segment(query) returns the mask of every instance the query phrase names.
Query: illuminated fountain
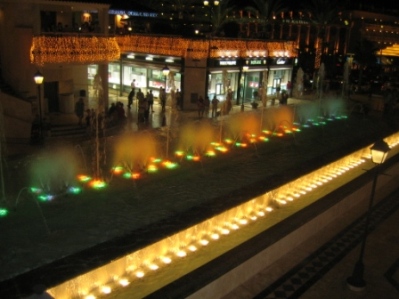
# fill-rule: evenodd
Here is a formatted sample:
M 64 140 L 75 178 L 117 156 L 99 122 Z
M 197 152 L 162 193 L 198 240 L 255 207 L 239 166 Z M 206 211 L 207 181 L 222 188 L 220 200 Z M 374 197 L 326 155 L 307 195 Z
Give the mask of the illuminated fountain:
M 78 298 L 92 299 L 103 297 L 109 294 L 123 293 L 123 287 L 132 294 L 130 298 L 141 298 L 166 285 L 206 263 L 273 226 L 284 219 L 315 202 L 324 196 L 364 173 L 362 166 L 369 157 L 369 146 L 297 179 L 249 200 L 245 203 L 221 213 L 212 218 L 197 224 L 187 229 L 113 261 L 108 264 L 52 288 L 48 291 L 57 299 Z M 399 133 L 385 139 L 391 147 L 399 143 Z
M 50 200 L 56 196 L 75 189 L 77 182 L 76 178 L 79 171 L 78 162 L 73 150 L 64 146 L 63 148 L 52 148 L 51 150 L 43 152 L 30 166 L 30 181 L 31 191 L 38 194 L 40 199 L 44 200 Z
M 185 156 L 187 160 L 199 161 L 201 156 L 204 155 L 213 156 L 214 154 L 212 147 L 212 143 L 216 140 L 216 131 L 209 122 L 203 121 L 197 121 L 199 122 L 190 123 L 183 126 L 180 131 L 179 138 L 177 146 L 176 156 L 181 158 Z
M 130 176 L 133 178 L 137 178 L 141 173 L 153 170 L 155 166 L 151 163 L 156 156 L 157 158 L 160 151 L 160 147 L 152 133 L 146 131 L 142 133 L 131 133 L 123 135 L 117 138 L 113 158 L 113 165 L 117 166 L 113 169 L 115 174 L 121 171 L 126 171 L 123 176 Z

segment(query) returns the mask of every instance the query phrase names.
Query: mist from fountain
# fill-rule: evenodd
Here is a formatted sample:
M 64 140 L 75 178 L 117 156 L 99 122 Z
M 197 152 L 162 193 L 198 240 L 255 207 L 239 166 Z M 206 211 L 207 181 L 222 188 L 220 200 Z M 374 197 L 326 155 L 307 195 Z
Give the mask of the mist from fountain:
M 136 171 L 142 171 L 146 169 L 148 165 L 152 158 L 158 157 L 160 150 L 159 151 L 160 146 L 155 137 L 153 133 L 146 131 L 145 132 L 133 133 L 127 133 L 121 136 L 117 137 L 114 148 L 114 153 L 112 158 L 113 162 L 113 165 L 119 165 L 125 167 L 125 169 L 131 172 Z
M 198 121 L 196 122 L 187 124 L 182 127 L 179 133 L 178 141 L 177 145 L 177 149 L 188 153 L 201 155 L 207 152 L 211 147 L 211 143 L 215 141 L 217 138 L 216 130 L 209 122 L 205 121 Z
M 77 182 L 76 177 L 79 170 L 79 164 L 73 148 L 64 146 L 62 147 L 52 148 L 43 152 L 30 166 L 30 186 L 34 186 L 42 189 L 44 192 L 58 194 L 64 192 L 67 188 L 76 184 Z

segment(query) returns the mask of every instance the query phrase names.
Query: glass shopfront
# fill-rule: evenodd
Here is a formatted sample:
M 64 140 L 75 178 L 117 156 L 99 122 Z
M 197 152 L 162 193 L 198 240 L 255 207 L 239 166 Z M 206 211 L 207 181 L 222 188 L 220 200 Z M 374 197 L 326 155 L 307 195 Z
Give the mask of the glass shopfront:
M 207 82 L 207 95 L 211 100 L 215 95 L 220 102 L 225 101 L 228 94 L 231 93 L 233 102 L 236 100 L 238 93 L 240 76 L 240 72 L 239 68 L 240 62 L 238 59 L 222 59 L 216 60 L 210 60 L 208 71 Z
M 160 88 L 166 88 L 166 92 L 168 93 L 172 90 L 181 90 L 181 72 L 180 74 L 181 65 L 176 63 L 182 61 L 178 58 L 172 58 L 166 59 L 161 57 L 157 58 L 151 58 L 151 61 L 148 61 L 145 56 L 134 56 L 134 58 L 130 55 L 123 57 L 122 62 L 111 62 L 108 66 L 108 85 L 110 94 L 120 95 L 129 93 L 131 89 L 131 84 L 134 79 L 136 88 L 140 88 L 145 93 L 152 91 L 155 97 L 158 97 Z M 98 65 L 88 65 L 88 77 L 92 87 L 93 86 L 94 78 L 98 71 Z M 163 69 L 166 65 L 169 69 L 168 77 L 163 74 Z M 165 65 L 166 60 L 175 62 Z

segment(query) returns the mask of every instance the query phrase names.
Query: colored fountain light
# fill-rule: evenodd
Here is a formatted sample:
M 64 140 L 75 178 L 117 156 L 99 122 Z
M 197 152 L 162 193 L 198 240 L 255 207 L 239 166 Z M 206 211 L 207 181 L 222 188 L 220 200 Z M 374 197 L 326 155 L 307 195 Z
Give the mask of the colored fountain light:
M 178 164 L 174 162 L 173 162 L 166 160 L 168 161 L 164 161 L 163 160 L 162 165 L 168 169 L 174 169 L 178 167 Z
M 237 142 L 235 144 L 236 147 L 246 148 L 247 147 L 247 143 Z
M 209 150 L 204 154 L 209 157 L 213 157 L 217 155 L 216 154 L 215 151 L 211 150 Z
M 35 194 L 39 194 L 43 192 L 44 191 L 40 188 L 35 187 L 31 187 L 30 190 L 31 192 Z
M 9 211 L 8 210 L 4 208 L 0 208 L 0 217 L 4 217 L 8 215 Z
M 82 192 L 82 189 L 79 187 L 74 187 L 72 186 L 68 188 L 68 193 L 73 194 L 78 194 Z
M 188 155 L 187 154 L 186 159 L 190 161 L 194 161 L 196 162 L 200 161 L 200 156 L 198 155 Z
M 149 166 L 148 164 L 147 171 L 150 173 L 154 173 L 158 171 L 158 167 L 154 164 L 150 164 Z
M 89 185 L 94 189 L 102 189 L 106 187 L 106 183 L 104 181 L 97 179 L 98 180 L 94 180 L 90 181 Z
M 92 178 L 86 175 L 78 175 L 77 177 L 80 182 L 89 182 L 91 179 Z
M 114 174 L 118 175 L 122 173 L 124 171 L 124 167 L 120 166 L 117 166 L 113 168 L 112 171 Z
M 179 151 L 175 151 L 175 155 L 178 157 L 183 157 L 185 153 L 183 152 L 185 151 L 177 150 Z

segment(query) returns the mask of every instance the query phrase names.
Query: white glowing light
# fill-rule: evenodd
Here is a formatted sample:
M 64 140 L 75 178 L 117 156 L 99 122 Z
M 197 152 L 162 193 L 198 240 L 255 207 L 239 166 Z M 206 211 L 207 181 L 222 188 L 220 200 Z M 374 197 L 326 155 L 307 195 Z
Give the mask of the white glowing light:
M 219 235 L 215 233 L 211 235 L 211 238 L 215 240 L 218 240 L 219 239 Z
M 266 211 L 270 212 L 274 210 L 270 207 L 268 207 L 267 206 Z
M 126 279 L 121 279 L 120 281 L 119 279 L 119 284 L 124 287 L 130 284 L 130 282 Z
M 231 225 L 232 229 L 237 230 L 239 229 L 239 226 L 237 224 L 233 224 Z
M 185 251 L 181 250 L 180 250 L 175 254 L 179 257 L 185 257 L 187 255 Z
M 110 294 L 112 290 L 111 289 L 109 286 L 102 286 L 101 288 L 101 292 L 104 294 Z
M 162 260 L 165 264 L 168 264 L 172 262 L 171 258 L 167 257 L 163 257 Z
M 202 239 L 199 241 L 201 245 L 205 246 L 209 244 L 209 241 L 205 239 Z
M 197 247 L 193 245 L 190 245 L 188 248 L 189 250 L 193 252 L 197 250 Z
M 248 221 L 247 219 L 240 219 L 239 222 L 240 224 L 245 225 L 249 222 Z
M 159 269 L 159 266 L 155 264 L 150 264 L 149 267 L 151 270 L 155 270 Z
M 87 299 L 95 299 L 97 298 L 93 295 L 88 295 L 83 298 Z
M 226 235 L 230 233 L 230 231 L 228 229 L 224 228 L 222 230 L 221 228 L 221 233 L 224 235 Z
M 137 276 L 135 277 L 141 278 L 145 276 L 143 275 L 145 275 L 143 271 L 137 271 L 135 275 Z
M 266 215 L 265 214 L 263 211 L 259 211 L 257 214 L 262 217 Z

